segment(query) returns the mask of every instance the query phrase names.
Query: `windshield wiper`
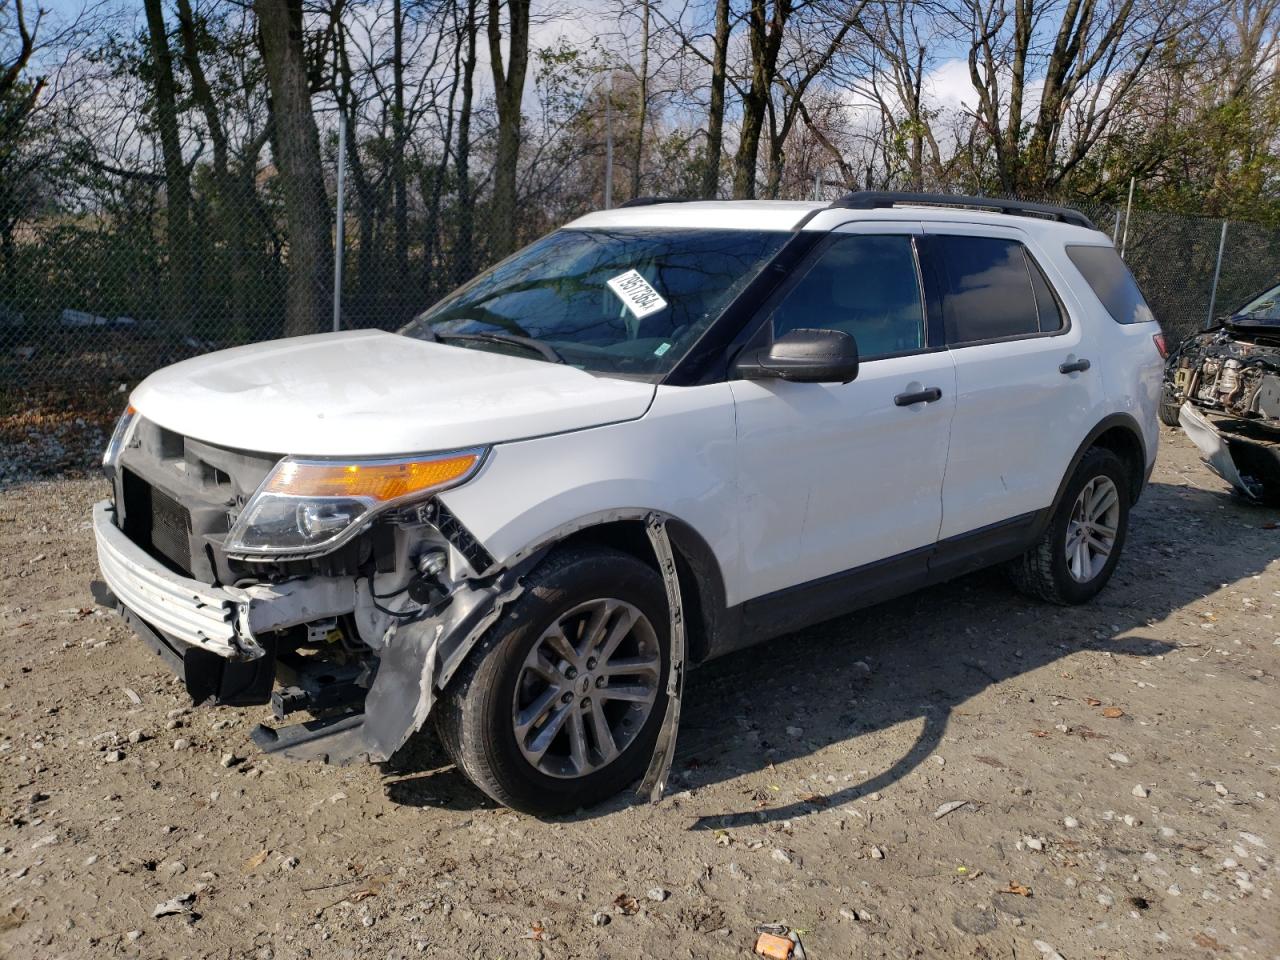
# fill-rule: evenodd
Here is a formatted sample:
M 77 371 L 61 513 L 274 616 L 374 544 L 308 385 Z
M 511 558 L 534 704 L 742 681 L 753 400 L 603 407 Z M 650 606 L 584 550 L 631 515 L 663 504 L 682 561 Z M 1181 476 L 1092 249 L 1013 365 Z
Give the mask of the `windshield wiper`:
M 437 342 L 449 342 L 454 341 L 492 343 L 514 345 L 536 353 L 551 362 L 562 364 L 566 362 L 563 356 L 547 342 L 535 338 L 500 332 L 464 333 L 443 333 L 432 329 L 431 336 Z

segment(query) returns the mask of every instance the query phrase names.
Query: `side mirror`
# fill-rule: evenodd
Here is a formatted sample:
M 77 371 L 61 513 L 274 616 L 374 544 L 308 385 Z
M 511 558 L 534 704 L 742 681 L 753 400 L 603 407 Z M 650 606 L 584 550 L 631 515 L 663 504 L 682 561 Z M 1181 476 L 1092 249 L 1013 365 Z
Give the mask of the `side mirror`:
M 843 331 L 801 328 L 788 332 L 769 347 L 745 352 L 735 363 L 735 372 L 744 379 L 781 379 L 794 382 L 819 383 L 848 383 L 856 378 L 860 366 L 855 338 Z

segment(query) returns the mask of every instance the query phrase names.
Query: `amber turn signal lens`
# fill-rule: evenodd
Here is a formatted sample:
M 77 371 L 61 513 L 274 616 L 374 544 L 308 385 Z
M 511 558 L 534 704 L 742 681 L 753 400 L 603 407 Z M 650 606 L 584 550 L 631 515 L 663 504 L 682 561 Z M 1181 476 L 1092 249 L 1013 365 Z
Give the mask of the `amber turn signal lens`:
M 261 492 L 312 497 L 368 498 L 380 502 L 387 502 L 449 484 L 466 476 L 477 465 L 479 453 L 467 453 L 433 460 L 356 463 L 328 463 L 313 461 L 284 461 L 274 473 Z

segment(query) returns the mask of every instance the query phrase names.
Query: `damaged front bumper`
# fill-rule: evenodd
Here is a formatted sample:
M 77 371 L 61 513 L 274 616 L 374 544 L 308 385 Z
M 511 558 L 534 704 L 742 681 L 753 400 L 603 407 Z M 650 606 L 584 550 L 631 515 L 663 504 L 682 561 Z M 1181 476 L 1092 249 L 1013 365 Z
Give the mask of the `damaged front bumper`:
M 434 611 L 421 608 L 402 592 L 389 611 L 377 602 L 370 582 L 354 577 L 303 577 L 242 587 L 215 586 L 179 574 L 129 539 L 117 525 L 113 503 L 104 500 L 93 507 L 93 524 L 100 569 L 110 595 L 99 599 L 122 614 L 138 636 L 183 679 L 194 701 L 241 705 L 267 703 L 277 679 L 296 674 L 277 658 L 277 640 L 284 631 L 352 616 L 370 636 L 372 657 L 357 698 L 318 712 L 315 720 L 276 729 L 259 727 L 253 738 L 262 749 L 296 758 L 342 763 L 359 759 L 385 761 L 424 723 L 437 695 L 483 633 L 521 591 L 520 576 L 538 558 L 532 557 L 510 569 L 452 584 L 447 605 Z
M 1179 422 L 1186 434 L 1203 453 L 1210 468 L 1246 497 L 1257 502 L 1274 499 L 1271 495 L 1280 490 L 1280 429 L 1265 426 L 1259 421 L 1208 413 L 1187 402 L 1179 409 Z
M 101 501 L 93 507 L 93 524 L 99 563 L 105 581 L 120 603 L 180 644 L 232 661 L 256 660 L 265 654 L 259 635 L 351 611 L 355 601 L 354 585 L 350 580 L 311 578 L 276 584 L 257 584 L 244 588 L 218 587 L 176 574 L 127 538 L 115 523 L 115 511 L 110 501 Z

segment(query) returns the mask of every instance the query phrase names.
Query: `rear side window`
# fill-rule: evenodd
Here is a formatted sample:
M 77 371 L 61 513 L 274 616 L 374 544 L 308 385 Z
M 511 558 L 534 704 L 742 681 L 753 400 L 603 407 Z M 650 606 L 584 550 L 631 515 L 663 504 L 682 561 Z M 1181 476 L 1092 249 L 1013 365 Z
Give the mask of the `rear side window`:
M 1001 238 L 943 235 L 936 238 L 943 275 L 943 314 L 947 343 L 957 345 L 1053 332 L 1063 327 L 1062 312 L 1047 280 L 1021 243 Z
M 1118 323 L 1127 324 L 1154 321 L 1154 316 L 1142 295 L 1130 271 L 1113 247 L 1093 245 L 1067 245 L 1066 250 L 1069 257 L 1113 319 Z

